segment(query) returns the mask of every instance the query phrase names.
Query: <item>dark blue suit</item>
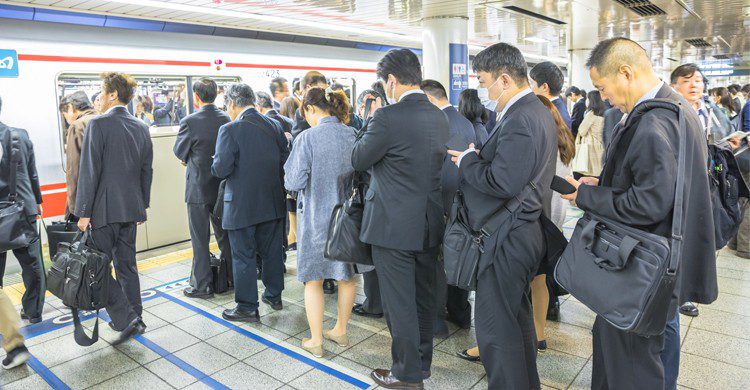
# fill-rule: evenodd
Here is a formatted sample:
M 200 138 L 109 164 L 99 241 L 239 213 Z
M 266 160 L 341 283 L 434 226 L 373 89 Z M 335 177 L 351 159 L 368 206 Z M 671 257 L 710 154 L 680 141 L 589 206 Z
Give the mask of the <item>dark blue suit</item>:
M 555 106 L 558 110 L 563 120 L 568 128 L 572 130 L 572 120 L 568 111 L 565 103 L 562 98 L 558 97 L 551 101 Z
M 287 142 L 277 122 L 262 115 L 256 109 L 251 107 L 242 112 L 235 121 L 225 124 L 220 128 L 212 168 L 212 175 L 226 179 L 222 223 L 222 227 L 229 232 L 233 261 L 235 297 L 239 311 L 250 312 L 258 308 L 256 255 L 263 260 L 262 280 L 266 288 L 263 296 L 274 302 L 280 301 L 283 287 L 282 237 L 286 210 L 283 193 L 283 165 L 288 155 Z

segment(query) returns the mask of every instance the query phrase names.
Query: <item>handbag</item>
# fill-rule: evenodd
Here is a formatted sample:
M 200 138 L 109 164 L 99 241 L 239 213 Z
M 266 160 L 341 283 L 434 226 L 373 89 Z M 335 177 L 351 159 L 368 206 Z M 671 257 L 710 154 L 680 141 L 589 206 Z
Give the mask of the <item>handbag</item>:
M 99 335 L 98 328 L 99 322 L 98 311 L 107 305 L 109 288 L 120 288 L 116 285 L 110 286 L 109 282 L 112 272 L 111 260 L 107 254 L 89 247 L 86 243 L 90 236 L 90 228 L 85 232 L 79 233 L 73 243 L 60 243 L 52 265 L 47 274 L 47 288 L 52 294 L 61 299 L 63 303 L 71 308 L 74 325 L 74 339 L 80 346 L 89 346 L 98 341 Z M 79 317 L 79 310 L 96 310 L 97 314 L 92 336 L 86 336 Z
M 42 223 L 44 227 L 47 237 L 49 249 L 49 254 L 50 258 L 54 258 L 58 250 L 59 243 L 74 243 L 79 232 L 76 222 L 73 222 L 69 220 L 63 221 L 53 221 L 51 225 L 47 225 L 42 218 Z
M 24 201 L 18 198 L 17 189 L 17 170 L 20 158 L 20 151 L 19 146 L 20 138 L 15 130 L 10 129 L 11 144 L 9 160 L 9 177 L 8 181 L 9 193 L 7 200 L 0 202 L 0 252 L 6 252 L 11 250 L 30 246 L 39 236 L 36 230 L 28 218 L 24 209 Z
M 331 260 L 366 265 L 373 265 L 370 245 L 362 242 L 359 237 L 360 235 L 363 215 L 364 211 L 364 201 L 362 192 L 359 188 L 355 187 L 352 192 L 351 196 L 342 204 L 336 205 L 333 210 L 329 224 L 326 244 L 324 250 L 324 257 Z
M 616 328 L 644 336 L 663 334 L 669 315 L 672 296 L 677 280 L 677 272 L 682 254 L 682 237 L 684 209 L 684 191 L 686 176 L 686 141 L 685 114 L 681 104 L 662 99 L 652 99 L 638 105 L 627 120 L 626 126 L 630 127 L 646 112 L 654 108 L 663 108 L 677 113 L 679 126 L 678 133 L 679 142 L 677 174 L 671 232 L 670 238 L 655 234 L 588 212 L 578 221 L 572 236 L 555 269 L 554 275 L 557 282 L 573 296 Z M 625 153 L 637 127 L 630 130 L 625 148 L 618 145 L 617 153 Z
M 589 162 L 589 143 L 577 143 L 574 157 L 571 163 L 571 168 L 573 172 L 578 172 L 585 173 L 590 171 Z

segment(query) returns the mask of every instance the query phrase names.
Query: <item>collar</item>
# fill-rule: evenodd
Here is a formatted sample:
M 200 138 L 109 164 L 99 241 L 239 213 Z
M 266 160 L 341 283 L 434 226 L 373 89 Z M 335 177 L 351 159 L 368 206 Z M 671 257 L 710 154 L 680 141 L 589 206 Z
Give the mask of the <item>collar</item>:
M 123 108 L 121 109 L 125 109 L 127 108 L 123 105 L 116 105 L 114 106 L 109 108 L 104 114 L 108 114 L 119 107 Z
M 521 91 L 511 98 L 500 113 L 499 117 L 498 117 L 497 121 L 500 122 L 511 106 L 517 102 L 519 100 L 529 94 L 533 93 L 530 88 L 527 87 Z
M 271 114 L 277 114 L 277 111 L 274 109 L 269 109 L 266 113 L 265 115 L 267 116 Z
M 647 92 L 636 102 L 636 106 L 640 103 L 646 100 L 654 99 L 660 90 L 665 84 L 664 81 L 660 82 L 653 88 Z
M 549 100 L 552 102 L 556 101 L 557 100 L 561 100 L 561 97 L 559 96 L 557 96 Z
M 443 106 L 439 107 L 440 110 L 445 110 L 450 107 L 453 107 L 452 104 L 449 103 Z
M 398 102 L 402 101 L 404 98 L 405 97 L 412 94 L 424 94 L 424 93 L 421 89 L 417 88 L 410 90 L 405 92 L 399 97 Z
M 242 110 L 237 117 L 237 119 L 241 119 L 245 114 L 247 112 L 252 110 L 256 110 L 256 108 L 252 106 L 249 106 Z
M 329 116 L 319 119 L 318 124 L 319 125 L 326 123 L 340 123 L 340 121 L 334 116 Z

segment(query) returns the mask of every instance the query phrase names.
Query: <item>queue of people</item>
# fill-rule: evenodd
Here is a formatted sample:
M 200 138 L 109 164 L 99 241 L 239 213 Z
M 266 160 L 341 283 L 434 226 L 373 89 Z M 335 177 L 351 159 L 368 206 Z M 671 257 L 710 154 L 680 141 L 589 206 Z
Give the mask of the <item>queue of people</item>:
M 569 204 L 623 224 L 668 237 L 675 208 L 678 157 L 688 166 L 682 227 L 685 246 L 664 333 L 649 338 L 617 328 L 598 315 L 594 324 L 592 388 L 676 388 L 679 365 L 679 314 L 699 315 L 694 303 L 710 304 L 718 296 L 707 162 L 707 143 L 725 140 L 736 150 L 748 142 L 734 131 L 750 132 L 750 102 L 742 102 L 750 88 L 714 88 L 706 94 L 704 75 L 694 63 L 677 67 L 667 83 L 658 78 L 643 47 L 625 37 L 600 41 L 586 62 L 595 91 L 569 87 L 564 94 L 574 103 L 570 114 L 563 96 L 564 76 L 553 62 L 541 62 L 529 70 L 520 49 L 502 42 L 478 52 L 472 63 L 480 88 L 463 90 L 456 110 L 441 82 L 423 78 L 419 59 L 410 49 L 392 49 L 377 63 L 377 81 L 354 101 L 318 71 L 307 72 L 292 88 L 284 78 L 272 79 L 267 93 L 238 82 L 222 90 L 209 77 L 197 80 L 191 87 L 197 111 L 181 118 L 173 153 L 187 168 L 185 197 L 194 256 L 187 298 L 213 297 L 210 242 L 212 228 L 224 262 L 231 265 L 236 307 L 223 311 L 223 319 L 239 322 L 260 322 L 259 303 L 283 311 L 285 251 L 297 249 L 297 279 L 305 284 L 304 303 L 311 334 L 300 346 L 315 357 L 323 357 L 328 342 L 347 347 L 350 316 L 385 317 L 392 337 L 392 365 L 371 371 L 372 380 L 384 388 L 422 388 L 431 371 L 434 338 L 448 336 L 448 321 L 464 329 L 476 325 L 477 346 L 456 353 L 460 358 L 482 362 L 492 389 L 540 389 L 536 354 L 547 350 L 546 321 L 559 319 L 558 287 L 553 277 L 555 263 L 545 261 L 549 249 L 542 223 L 546 217 L 561 231 Z M 88 245 L 111 256 L 117 278 L 109 277 L 107 309 L 117 345 L 146 330 L 135 258 L 136 225 L 145 221 L 151 190 L 153 150 L 147 125 L 160 120 L 147 96 L 134 97 L 136 81 L 126 73 L 103 73 L 101 90 L 93 104 L 82 91 L 65 97 L 58 108 L 67 121 L 66 144 L 68 194 L 66 216 L 92 235 Z M 483 236 L 483 255 L 476 278 L 474 319 L 468 291 L 448 284 L 440 246 L 456 193 L 461 193 L 471 228 L 478 231 L 514 199 L 521 202 L 504 233 Z M 324 255 L 331 212 L 342 200 L 344 179 L 357 172 L 369 175 L 360 239 L 371 247 L 372 268 L 328 259 Z M 42 202 L 31 143 L 26 132 L 0 124 L 3 170 L 10 164 L 7 151 L 14 141 L 21 146 L 18 193 L 26 202 L 29 221 L 36 222 Z M 26 288 L 20 317 L 39 323 L 44 300 L 44 271 L 38 242 L 14 252 L 21 265 Z M 4 294 L 0 293 L 0 326 L 7 355 L 2 366 L 12 368 L 30 358 L 18 330 L 19 319 Z M 683 106 L 687 139 L 679 140 L 679 121 L 665 110 L 653 109 L 635 120 L 627 120 L 636 107 L 655 98 Z M 324 329 L 325 293 L 338 292 L 337 319 L 332 329 Z M 739 256 L 750 257 L 750 229 L 742 223 L 734 245 Z M 554 175 L 565 178 L 574 190 L 562 195 L 551 188 Z M 363 273 L 366 301 L 356 305 L 355 274 Z M 688 143 L 690 156 L 678 156 L 678 141 Z M 135 98 L 135 116 L 125 108 Z M 257 279 L 263 282 L 264 292 L 258 297 Z

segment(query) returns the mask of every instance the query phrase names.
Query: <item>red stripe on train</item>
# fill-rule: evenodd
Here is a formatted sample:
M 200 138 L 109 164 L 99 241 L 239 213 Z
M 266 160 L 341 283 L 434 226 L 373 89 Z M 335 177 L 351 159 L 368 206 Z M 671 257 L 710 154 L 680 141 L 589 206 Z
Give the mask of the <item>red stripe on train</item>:
M 62 192 L 58 192 L 49 194 L 42 194 L 43 202 L 43 217 L 47 218 L 61 216 L 65 214 L 66 205 L 67 199 L 67 191 Z

